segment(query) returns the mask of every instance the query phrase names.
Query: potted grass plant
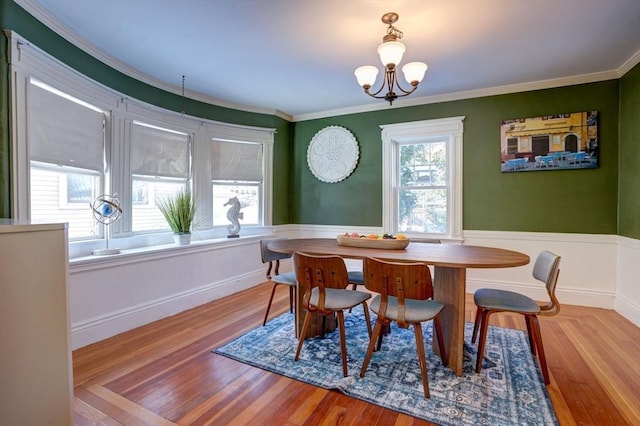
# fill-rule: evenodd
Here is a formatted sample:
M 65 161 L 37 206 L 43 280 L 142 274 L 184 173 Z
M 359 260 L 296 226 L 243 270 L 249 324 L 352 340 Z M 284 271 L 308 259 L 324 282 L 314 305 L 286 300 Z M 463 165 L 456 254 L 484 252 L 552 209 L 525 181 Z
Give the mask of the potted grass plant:
M 196 210 L 195 199 L 189 190 L 183 189 L 172 195 L 160 200 L 157 205 L 174 234 L 174 239 L 178 245 L 189 245 L 191 238 L 191 232 L 194 220 Z

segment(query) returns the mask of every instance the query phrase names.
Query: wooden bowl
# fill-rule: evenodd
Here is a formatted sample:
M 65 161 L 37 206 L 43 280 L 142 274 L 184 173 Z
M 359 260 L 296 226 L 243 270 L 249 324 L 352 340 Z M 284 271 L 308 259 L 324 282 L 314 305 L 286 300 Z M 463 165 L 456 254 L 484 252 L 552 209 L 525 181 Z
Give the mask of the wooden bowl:
M 358 238 L 350 237 L 343 235 L 337 235 L 337 241 L 339 245 L 363 248 L 388 249 L 400 250 L 404 249 L 409 245 L 410 241 L 409 239 L 380 239 Z

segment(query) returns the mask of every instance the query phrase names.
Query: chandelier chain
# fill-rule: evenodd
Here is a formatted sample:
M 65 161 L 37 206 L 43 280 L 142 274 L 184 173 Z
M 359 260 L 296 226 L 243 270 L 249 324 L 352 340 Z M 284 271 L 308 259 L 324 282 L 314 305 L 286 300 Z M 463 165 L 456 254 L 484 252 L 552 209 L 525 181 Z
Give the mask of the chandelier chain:
M 398 40 L 402 38 L 403 36 L 403 32 L 398 29 L 391 24 L 390 23 L 387 29 L 387 35 L 390 36 L 391 36 Z

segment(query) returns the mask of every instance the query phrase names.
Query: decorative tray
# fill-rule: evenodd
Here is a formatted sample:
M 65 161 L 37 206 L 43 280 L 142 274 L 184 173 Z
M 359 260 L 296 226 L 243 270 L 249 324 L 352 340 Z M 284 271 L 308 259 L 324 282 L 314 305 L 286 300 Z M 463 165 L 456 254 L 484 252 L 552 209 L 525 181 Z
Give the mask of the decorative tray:
M 337 235 L 337 241 L 339 245 L 363 248 L 388 249 L 393 249 L 400 250 L 404 249 L 409 245 L 410 241 L 409 239 L 384 239 L 362 238 L 351 237 L 344 235 Z

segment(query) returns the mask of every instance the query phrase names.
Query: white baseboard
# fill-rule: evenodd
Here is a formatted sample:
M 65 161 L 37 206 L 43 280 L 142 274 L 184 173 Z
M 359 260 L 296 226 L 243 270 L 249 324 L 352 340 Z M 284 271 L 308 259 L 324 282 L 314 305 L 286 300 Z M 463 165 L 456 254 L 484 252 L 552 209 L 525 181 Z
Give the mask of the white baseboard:
M 264 270 L 256 271 L 224 281 L 213 283 L 160 299 L 154 300 L 122 310 L 72 324 L 71 329 L 72 350 L 79 348 L 149 323 L 184 311 L 209 302 L 252 287 L 265 281 Z
M 622 297 L 617 297 L 615 301 L 615 310 L 634 324 L 638 327 L 640 327 L 640 306 L 636 303 L 629 299 Z

